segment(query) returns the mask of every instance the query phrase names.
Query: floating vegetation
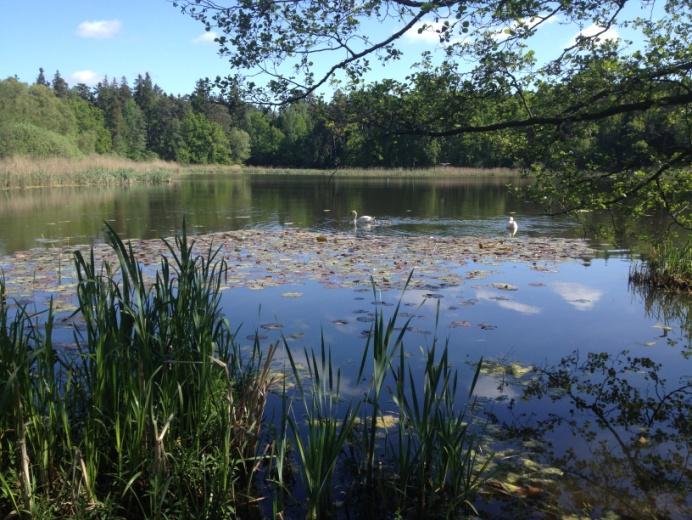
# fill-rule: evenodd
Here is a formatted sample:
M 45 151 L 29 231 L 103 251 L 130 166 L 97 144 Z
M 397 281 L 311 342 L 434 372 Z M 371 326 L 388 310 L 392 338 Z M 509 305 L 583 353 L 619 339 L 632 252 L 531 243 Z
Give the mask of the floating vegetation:
M 378 236 L 358 237 L 345 233 L 335 233 L 329 236 L 309 231 L 289 228 L 278 231 L 251 229 L 194 236 L 196 247 L 201 252 L 213 247 L 228 265 L 228 272 L 222 283 L 222 289 L 242 287 L 256 290 L 271 287 L 316 281 L 327 287 L 348 287 L 368 292 L 372 278 L 384 289 L 402 288 L 412 268 L 417 272 L 409 288 L 426 290 L 426 297 L 433 300 L 442 296 L 434 290 L 460 285 L 467 279 L 481 279 L 493 274 L 491 270 L 464 270 L 468 262 L 493 264 L 497 260 L 523 262 L 557 262 L 578 258 L 590 249 L 584 240 L 527 238 L 521 240 L 484 242 L 482 250 L 478 248 L 478 240 L 471 237 L 424 237 Z M 77 250 L 84 254 L 91 254 L 88 246 L 65 246 L 33 249 L 0 257 L 0 267 L 6 275 L 8 294 L 19 297 L 27 296 L 40 307 L 46 308 L 52 292 L 56 303 L 70 299 L 74 290 L 68 288 L 77 281 L 74 266 L 66 260 Z M 139 240 L 131 242 L 146 285 L 155 281 L 155 270 L 161 255 L 171 255 L 168 249 L 161 240 Z M 94 244 L 93 249 L 95 264 L 116 263 L 116 255 L 107 244 Z M 297 298 L 302 295 L 299 290 L 282 293 L 285 298 Z M 463 304 L 476 303 L 469 300 Z
M 484 375 L 501 376 L 501 377 L 510 376 L 516 379 L 520 379 L 535 370 L 534 367 L 520 364 L 516 362 L 506 363 L 495 360 L 485 359 L 479 372 Z
M 472 325 L 469 321 L 465 320 L 455 320 L 450 323 L 449 327 L 452 328 L 461 328 L 459 327 L 468 328 L 472 326 Z
M 497 289 L 509 291 L 517 291 L 518 287 L 508 283 L 499 282 L 495 282 L 491 284 L 491 286 Z
M 274 323 L 268 323 L 262 324 L 259 326 L 263 329 L 268 330 L 277 330 L 281 329 L 285 326 L 284 325 L 280 323 L 272 322 Z

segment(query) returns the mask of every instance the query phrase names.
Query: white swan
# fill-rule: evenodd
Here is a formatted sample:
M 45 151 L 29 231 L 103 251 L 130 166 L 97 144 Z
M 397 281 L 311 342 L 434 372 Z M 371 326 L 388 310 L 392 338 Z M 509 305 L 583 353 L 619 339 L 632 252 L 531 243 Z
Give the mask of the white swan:
M 516 221 L 510 216 L 506 225 L 506 228 L 509 233 L 513 236 L 515 235 L 518 229 L 518 225 Z
M 363 215 L 359 217 L 357 212 L 354 209 L 352 212 L 354 225 L 355 224 L 359 222 L 364 223 L 372 223 L 375 219 L 371 216 Z

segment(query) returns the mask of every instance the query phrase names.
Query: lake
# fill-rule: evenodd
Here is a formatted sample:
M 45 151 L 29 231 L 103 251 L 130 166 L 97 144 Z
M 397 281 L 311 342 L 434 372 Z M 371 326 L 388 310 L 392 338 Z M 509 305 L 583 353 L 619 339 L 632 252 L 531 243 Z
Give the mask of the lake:
M 550 517 L 557 509 L 579 513 L 587 501 L 594 516 L 613 511 L 637 517 L 644 511 L 662 512 L 683 519 L 691 503 L 683 488 L 689 465 L 684 457 L 675 464 L 681 449 L 680 422 L 656 415 L 662 434 L 654 440 L 637 434 L 637 419 L 625 420 L 617 396 L 635 394 L 605 392 L 621 380 L 641 395 L 666 395 L 664 389 L 690 386 L 690 297 L 650 294 L 628 286 L 631 252 L 659 222 L 643 222 L 638 235 L 602 233 L 609 216 L 544 216 L 538 208 L 507 192 L 508 177 L 378 178 L 256 175 L 194 176 L 164 186 L 40 189 L 0 194 L 0 258 L 10 295 L 38 305 L 59 292 L 45 289 L 56 280 L 41 263 L 54 262 L 60 248 L 60 278 L 72 246 L 103 242 L 104 221 L 128 239 L 154 239 L 179 232 L 184 217 L 192 235 L 220 233 L 215 240 L 237 240 L 240 245 L 223 249 L 229 263 L 231 282 L 223 294 L 223 310 L 239 331 L 238 339 L 249 347 L 256 334 L 264 344 L 284 337 L 295 350 L 319 346 L 321 335 L 332 350 L 336 364 L 342 369 L 345 395 L 361 392 L 355 376 L 376 308 L 390 314 L 399 301 L 402 318 L 411 319 L 404 344 L 413 366 L 423 366 L 422 350 L 436 338 L 449 343 L 450 361 L 460 369 L 466 389 L 478 359 L 487 360 L 473 392 L 498 435 L 495 449 L 507 455 L 506 475 L 530 470 L 513 497 L 539 487 L 543 496 L 524 508 L 527 517 L 537 510 Z M 586 407 L 573 396 L 542 391 L 540 378 L 528 370 L 535 367 L 545 377 L 562 369 L 576 378 Z M 655 488 L 663 460 L 672 461 L 669 487 Z M 354 225 L 350 213 L 354 210 L 377 217 L 375 226 Z M 484 500 L 485 511 L 497 513 L 508 505 L 502 498 Z M 520 223 L 517 235 L 508 238 L 504 226 L 510 214 Z M 531 254 L 559 246 L 570 250 L 545 259 Z M 607 356 L 605 364 L 589 363 L 589 353 Z M 402 293 L 403 278 L 413 270 L 412 284 Z M 641 367 L 638 358 L 648 358 L 661 367 Z M 602 404 L 613 423 L 596 414 Z M 509 480 L 505 493 L 511 495 L 518 482 Z M 623 375 L 612 379 L 610 369 Z M 278 236 L 284 242 L 269 245 Z

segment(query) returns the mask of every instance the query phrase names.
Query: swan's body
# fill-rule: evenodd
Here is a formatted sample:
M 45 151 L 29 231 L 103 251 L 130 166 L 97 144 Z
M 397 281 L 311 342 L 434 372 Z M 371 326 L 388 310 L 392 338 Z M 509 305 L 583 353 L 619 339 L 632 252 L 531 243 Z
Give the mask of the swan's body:
M 358 216 L 357 212 L 354 209 L 352 212 L 354 224 L 359 223 L 371 223 L 375 220 L 374 217 L 366 215 Z
M 506 228 L 508 232 L 512 235 L 516 234 L 516 233 L 518 229 L 518 225 L 516 221 L 510 216 L 506 225 Z

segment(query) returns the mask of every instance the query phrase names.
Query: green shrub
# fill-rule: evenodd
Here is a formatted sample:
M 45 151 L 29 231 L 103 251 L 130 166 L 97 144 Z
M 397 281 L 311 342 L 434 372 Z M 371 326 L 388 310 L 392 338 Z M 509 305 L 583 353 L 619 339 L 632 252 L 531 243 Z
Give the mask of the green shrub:
M 28 86 L 14 79 L 0 80 L 0 120 L 3 124 L 16 123 L 27 123 L 66 136 L 76 136 L 78 131 L 76 118 L 71 109 L 56 96 L 51 89 L 41 85 Z
M 73 140 L 57 133 L 28 123 L 10 123 L 0 125 L 0 157 L 6 157 L 20 155 L 40 158 L 55 157 L 76 158 L 82 155 L 79 149 Z

